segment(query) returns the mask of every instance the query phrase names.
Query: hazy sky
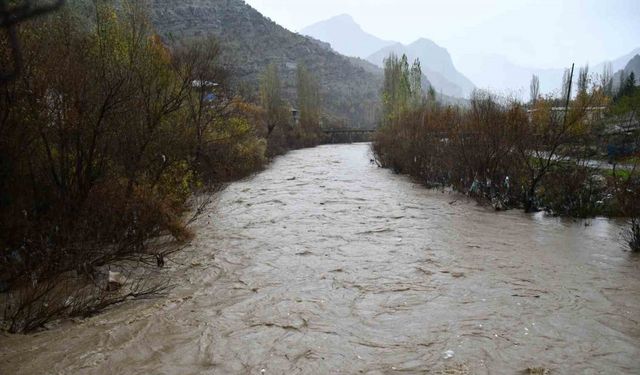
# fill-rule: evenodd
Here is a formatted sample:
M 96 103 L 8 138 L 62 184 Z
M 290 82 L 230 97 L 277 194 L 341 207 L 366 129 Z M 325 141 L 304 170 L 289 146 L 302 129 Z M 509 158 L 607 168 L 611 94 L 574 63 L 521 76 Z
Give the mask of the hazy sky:
M 451 51 L 454 61 L 474 54 L 501 54 L 520 65 L 539 67 L 564 67 L 573 62 L 580 64 L 587 62 L 593 64 L 621 56 L 640 46 L 640 0 L 367 0 L 246 0 L 262 13 L 288 29 L 296 31 L 316 22 L 344 13 L 351 14 L 364 30 L 384 39 L 409 43 L 420 37 L 427 37 Z

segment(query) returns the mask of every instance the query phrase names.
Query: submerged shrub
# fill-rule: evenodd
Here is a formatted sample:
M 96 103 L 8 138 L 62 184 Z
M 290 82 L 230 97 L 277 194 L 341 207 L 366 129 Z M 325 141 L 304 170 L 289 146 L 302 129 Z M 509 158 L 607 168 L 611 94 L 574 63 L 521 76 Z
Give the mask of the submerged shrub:
M 487 92 L 475 92 L 467 106 L 444 106 L 432 98 L 417 106 L 404 104 L 384 107 L 383 119 L 371 146 L 379 165 L 411 176 L 429 187 L 446 186 L 490 204 L 499 210 L 510 208 L 523 208 L 527 211 L 547 210 L 557 214 L 584 217 L 603 214 L 626 215 L 626 210 L 621 203 L 617 209 L 612 203 L 622 190 L 608 185 L 605 177 L 599 177 L 596 169 L 585 166 L 582 161 L 592 156 L 598 125 L 590 120 L 589 108 L 599 103 L 607 103 L 601 90 L 596 87 L 570 102 L 568 111 L 558 110 L 557 100 L 551 97 L 538 99 L 528 107 L 516 100 L 503 99 Z M 394 91 L 384 89 L 383 98 L 395 98 Z M 393 77 L 391 69 L 384 73 Z
M 630 220 L 629 227 L 625 234 L 625 239 L 627 240 L 630 250 L 634 252 L 640 252 L 640 218 L 634 218 Z

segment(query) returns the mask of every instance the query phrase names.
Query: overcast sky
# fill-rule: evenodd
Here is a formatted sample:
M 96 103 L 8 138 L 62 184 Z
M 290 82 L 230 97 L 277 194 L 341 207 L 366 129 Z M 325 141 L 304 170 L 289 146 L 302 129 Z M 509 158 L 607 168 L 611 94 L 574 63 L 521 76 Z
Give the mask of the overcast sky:
M 520 65 L 544 68 L 549 67 L 564 67 L 573 62 L 580 64 L 587 62 L 594 64 L 621 56 L 640 46 L 640 0 L 246 0 L 249 4 L 276 22 L 295 32 L 316 22 L 344 13 L 350 14 L 368 32 L 384 39 L 399 41 L 407 44 L 421 37 L 429 38 L 449 50 L 455 60 L 474 54 L 500 54 Z

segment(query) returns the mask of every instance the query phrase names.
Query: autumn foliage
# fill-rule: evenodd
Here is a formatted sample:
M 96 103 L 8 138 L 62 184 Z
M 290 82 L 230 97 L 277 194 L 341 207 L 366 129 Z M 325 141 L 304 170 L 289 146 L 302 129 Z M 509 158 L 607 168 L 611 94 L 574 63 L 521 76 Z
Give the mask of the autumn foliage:
M 155 34 L 143 10 L 134 3 L 123 2 L 123 7 L 98 6 L 90 20 L 71 7 L 48 18 L 20 26 L 19 32 L 25 64 L 22 74 L 15 80 L 0 86 L 0 289 L 8 293 L 1 297 L 3 324 L 12 331 L 31 330 L 60 315 L 89 313 L 123 297 L 105 292 L 104 266 L 124 261 L 149 262 L 162 255 L 149 243 L 160 236 L 181 242 L 191 238 L 185 222 L 193 195 L 259 170 L 265 162 L 266 143 L 241 100 L 234 95 L 227 84 L 227 74 L 218 62 L 219 48 L 214 41 L 184 42 L 169 48 Z M 0 39 L 0 65 L 8 66 L 10 57 L 7 42 Z M 139 296 L 151 290 L 141 287 L 131 293 Z

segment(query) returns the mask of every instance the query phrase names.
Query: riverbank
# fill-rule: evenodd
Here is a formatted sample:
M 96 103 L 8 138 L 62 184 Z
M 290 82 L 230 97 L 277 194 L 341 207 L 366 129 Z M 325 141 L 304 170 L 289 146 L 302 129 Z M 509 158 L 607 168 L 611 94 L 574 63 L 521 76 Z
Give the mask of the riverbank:
M 526 106 L 519 102 L 502 100 L 489 93 L 476 92 L 468 108 L 445 106 L 431 100 L 389 114 L 375 135 L 372 148 L 378 165 L 412 177 L 429 187 L 450 187 L 457 191 L 493 205 L 498 210 L 521 208 L 528 212 L 543 210 L 554 215 L 581 218 L 603 216 L 636 219 L 640 209 L 640 167 L 624 164 L 608 170 L 589 157 L 607 140 L 599 132 L 598 123 L 589 120 L 584 100 L 577 101 L 566 116 L 554 116 L 550 100 L 539 101 L 540 110 L 527 110 Z M 593 92 L 595 99 L 600 92 Z
M 0 373 L 21 374 L 63 373 L 84 374 L 119 373 L 135 374 L 234 373 L 378 373 L 442 371 L 457 368 L 474 374 L 517 373 L 531 367 L 545 367 L 558 374 L 593 373 L 633 373 L 639 366 L 640 334 L 636 318 L 640 312 L 640 262 L 614 241 L 623 227 L 618 221 L 605 219 L 574 221 L 517 211 L 495 212 L 454 194 L 442 194 L 371 164 L 368 145 L 321 146 L 293 152 L 278 158 L 262 173 L 230 185 L 195 223 L 199 236 L 167 266 L 176 286 L 166 298 L 128 303 L 88 319 L 29 336 L 1 336 L 0 341 Z

